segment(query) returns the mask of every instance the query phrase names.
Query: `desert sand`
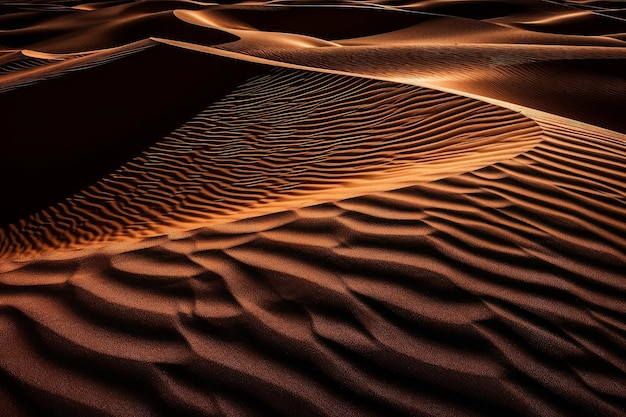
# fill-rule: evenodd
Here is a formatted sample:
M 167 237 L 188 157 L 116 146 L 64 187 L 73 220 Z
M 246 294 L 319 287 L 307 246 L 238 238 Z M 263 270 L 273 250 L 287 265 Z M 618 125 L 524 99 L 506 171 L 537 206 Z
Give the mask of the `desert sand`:
M 0 182 L 0 416 L 39 416 L 626 416 L 626 6 L 620 1 L 586 0 L 260 1 L 256 2 L 38 0 L 0 3 Z

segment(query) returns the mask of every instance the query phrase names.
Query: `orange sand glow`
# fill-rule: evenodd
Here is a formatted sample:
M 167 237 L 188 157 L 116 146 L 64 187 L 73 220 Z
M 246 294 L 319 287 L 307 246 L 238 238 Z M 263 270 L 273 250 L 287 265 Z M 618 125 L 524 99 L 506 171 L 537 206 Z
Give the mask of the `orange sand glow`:
M 318 1 L 217 2 L 174 0 L 111 1 L 41 0 L 0 4 L 0 174 L 4 200 L 0 214 L 0 409 L 2 416 L 566 416 L 581 415 L 626 417 L 626 12 L 620 1 L 528 0 Z

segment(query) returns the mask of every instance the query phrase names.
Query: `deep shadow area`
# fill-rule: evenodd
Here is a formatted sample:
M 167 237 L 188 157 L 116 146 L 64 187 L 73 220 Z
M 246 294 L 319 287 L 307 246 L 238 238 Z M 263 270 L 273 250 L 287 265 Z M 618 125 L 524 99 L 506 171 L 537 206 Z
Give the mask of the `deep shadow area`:
M 259 66 L 202 53 L 158 45 L 138 53 L 88 69 L 66 73 L 61 77 L 47 80 L 0 94 L 0 107 L 4 112 L 2 146 L 0 153 L 0 186 L 4 203 L 0 208 L 0 224 L 6 225 L 59 201 L 101 178 L 226 94 L 251 75 L 263 69 Z
M 420 14 L 394 10 L 323 6 L 309 7 L 292 7 L 286 6 L 268 8 L 241 5 L 232 7 L 226 6 L 218 9 L 262 31 L 294 33 L 329 40 L 335 40 L 374 35 L 402 29 L 412 26 L 429 19 L 429 16 Z
M 461 2 L 452 0 L 454 1 L 441 1 L 417 3 L 415 9 L 420 11 L 439 14 L 449 16 L 454 16 L 472 19 L 490 19 L 514 14 L 523 11 L 526 6 L 522 3 L 505 2 L 488 0 L 465 0 Z M 403 6 L 406 2 L 397 2 L 399 6 Z

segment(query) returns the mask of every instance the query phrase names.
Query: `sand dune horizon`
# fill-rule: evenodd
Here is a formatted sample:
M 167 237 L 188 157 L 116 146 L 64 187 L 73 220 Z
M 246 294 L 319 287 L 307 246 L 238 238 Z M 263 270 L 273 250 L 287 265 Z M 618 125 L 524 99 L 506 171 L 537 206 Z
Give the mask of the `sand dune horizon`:
M 0 412 L 7 416 L 521 416 L 626 415 L 626 122 L 626 9 L 619 1 L 581 0 L 266 1 L 210 2 L 183 0 L 100 1 L 40 0 L 0 3 L 0 175 L 4 200 L 0 213 Z

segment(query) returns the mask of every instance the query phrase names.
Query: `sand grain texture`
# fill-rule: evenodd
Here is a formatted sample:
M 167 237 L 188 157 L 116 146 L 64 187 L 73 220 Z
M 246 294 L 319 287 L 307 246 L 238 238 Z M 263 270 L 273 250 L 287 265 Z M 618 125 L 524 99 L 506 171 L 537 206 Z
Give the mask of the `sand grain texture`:
M 0 4 L 0 174 L 4 199 L 0 218 L 0 414 L 8 416 L 570 416 L 577 415 L 626 416 L 626 127 L 622 118 L 626 102 L 626 15 L 619 1 L 374 1 L 333 3 L 294 1 L 218 4 L 191 1 L 87 2 L 51 0 Z

